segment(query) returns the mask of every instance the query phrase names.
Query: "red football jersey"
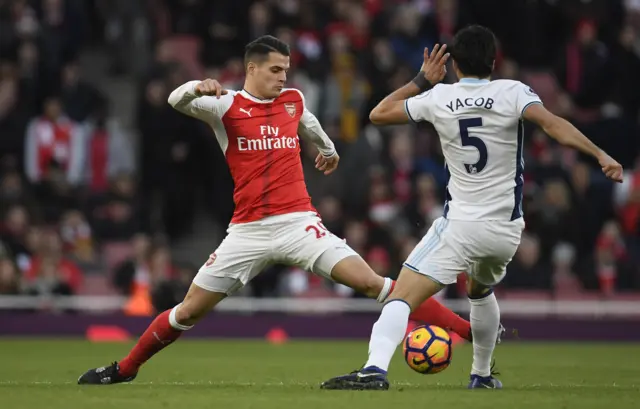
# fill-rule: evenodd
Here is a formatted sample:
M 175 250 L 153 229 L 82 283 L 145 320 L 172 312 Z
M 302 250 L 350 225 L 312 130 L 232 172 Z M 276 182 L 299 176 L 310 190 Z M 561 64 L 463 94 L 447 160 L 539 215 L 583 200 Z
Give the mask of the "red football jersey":
M 262 219 L 269 216 L 298 212 L 315 211 L 306 187 L 301 163 L 298 130 L 301 121 L 317 121 L 313 115 L 305 109 L 302 93 L 295 89 L 284 89 L 278 97 L 270 100 L 261 100 L 244 91 L 232 91 L 218 99 L 210 96 L 196 97 L 192 89 L 199 81 L 194 81 L 179 87 L 169 99 L 173 106 L 180 111 L 203 120 L 210 124 L 225 156 L 235 185 L 234 195 L 235 211 L 231 223 L 244 223 Z

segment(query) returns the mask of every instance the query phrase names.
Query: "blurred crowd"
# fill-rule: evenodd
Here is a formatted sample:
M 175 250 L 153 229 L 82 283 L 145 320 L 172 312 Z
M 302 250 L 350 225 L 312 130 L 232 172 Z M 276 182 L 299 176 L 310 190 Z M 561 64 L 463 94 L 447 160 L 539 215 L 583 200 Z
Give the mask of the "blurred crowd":
M 558 297 L 610 296 L 640 289 L 640 162 L 638 154 L 640 94 L 640 0 L 251 0 L 0 0 L 0 294 L 71 294 L 118 293 L 131 297 L 126 309 L 130 314 L 148 314 L 179 301 L 205 254 L 196 255 L 190 264 L 172 260 L 171 243 L 190 234 L 199 203 L 218 224 L 222 235 L 233 211 L 231 177 L 209 128 L 172 110 L 165 100 L 172 89 L 190 79 L 216 78 L 227 88 L 243 87 L 243 46 L 258 35 L 273 34 L 292 45 L 292 66 L 287 83 L 304 91 L 308 108 L 316 114 L 342 154 L 341 167 L 329 178 L 313 169 L 314 147 L 303 144 L 303 163 L 309 191 L 328 229 L 347 240 L 381 276 L 395 276 L 403 260 L 442 211 L 445 175 L 438 137 L 430 125 L 377 128 L 368 123 L 368 111 L 387 94 L 410 80 L 420 66 L 423 48 L 450 41 L 457 29 L 474 22 L 493 28 L 501 44 L 494 78 L 518 79 L 533 87 L 550 110 L 568 119 L 625 166 L 625 183 L 614 186 L 605 180 L 594 161 L 555 144 L 539 129 L 526 125 L 525 211 L 526 231 L 503 287 L 507 291 L 535 291 Z M 319 295 L 353 296 L 347 289 L 329 284 L 297 269 L 274 265 L 257 278 L 245 292 L 252 296 Z M 117 100 L 109 93 L 110 81 L 123 78 L 135 80 L 137 104 L 129 126 L 113 113 Z M 85 80 L 82 61 L 87 49 L 106 55 L 108 79 L 98 83 Z M 447 291 L 450 296 L 460 296 L 464 277 Z

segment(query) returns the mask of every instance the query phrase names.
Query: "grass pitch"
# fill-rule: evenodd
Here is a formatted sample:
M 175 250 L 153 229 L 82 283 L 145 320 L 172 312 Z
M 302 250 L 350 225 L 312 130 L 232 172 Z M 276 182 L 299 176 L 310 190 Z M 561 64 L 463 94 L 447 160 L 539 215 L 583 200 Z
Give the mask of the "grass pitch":
M 325 379 L 357 368 L 365 361 L 368 342 L 293 342 L 282 345 L 271 345 L 261 341 L 201 341 L 181 340 L 158 355 L 145 366 L 134 383 L 102 387 L 76 385 L 77 377 L 88 368 L 104 365 L 127 354 L 130 344 L 100 344 L 71 340 L 0 340 L 0 408 L 15 409 L 133 408 L 138 409 L 185 408 L 334 409 L 406 408 L 541 409 L 603 408 L 610 409 L 640 408 L 640 344 L 544 344 L 504 343 L 496 351 L 497 367 L 506 389 L 501 391 L 481 390 L 466 390 L 472 350 L 468 344 L 454 348 L 452 367 L 437 375 L 420 375 L 410 370 L 403 362 L 399 348 L 391 367 L 392 390 L 385 392 L 320 391 L 319 384 Z

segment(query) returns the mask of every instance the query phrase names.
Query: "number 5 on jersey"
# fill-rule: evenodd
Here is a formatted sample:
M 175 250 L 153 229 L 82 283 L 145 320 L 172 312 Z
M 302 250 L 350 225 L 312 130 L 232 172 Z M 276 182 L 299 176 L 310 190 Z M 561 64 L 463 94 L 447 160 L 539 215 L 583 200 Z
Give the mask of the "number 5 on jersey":
M 480 173 L 487 165 L 488 154 L 486 145 L 481 138 L 470 135 L 469 128 L 480 127 L 484 124 L 481 117 L 478 117 L 459 120 L 459 125 L 461 141 L 462 146 L 471 146 L 476 148 L 479 153 L 479 160 L 474 164 L 464 164 L 467 173 L 472 174 Z

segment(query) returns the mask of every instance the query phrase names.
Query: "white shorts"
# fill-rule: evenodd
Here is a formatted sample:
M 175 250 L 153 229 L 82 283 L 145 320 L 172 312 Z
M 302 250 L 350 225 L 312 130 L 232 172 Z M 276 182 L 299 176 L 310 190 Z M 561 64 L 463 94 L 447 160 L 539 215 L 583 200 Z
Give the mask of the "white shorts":
M 434 221 L 429 230 L 405 261 L 404 266 L 412 270 L 429 277 L 440 284 L 446 285 L 456 283 L 458 274 L 465 272 L 476 281 L 487 286 L 497 285 L 504 277 L 506 273 L 506 267 L 513 257 L 520 243 L 521 235 L 524 228 L 524 222 L 522 218 L 512 221 L 473 221 L 449 220 L 441 217 Z
M 338 262 L 357 253 L 346 244 L 345 240 L 338 238 L 326 229 L 317 215 L 311 212 L 299 212 L 269 217 L 258 221 L 232 225 L 227 230 L 228 234 L 217 249 L 200 269 L 193 281 L 197 286 L 209 291 L 225 293 L 230 295 L 244 286 L 266 267 L 273 264 L 283 264 L 296 266 L 331 280 L 331 271 Z

